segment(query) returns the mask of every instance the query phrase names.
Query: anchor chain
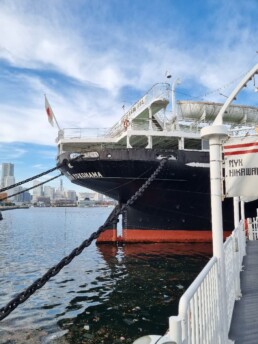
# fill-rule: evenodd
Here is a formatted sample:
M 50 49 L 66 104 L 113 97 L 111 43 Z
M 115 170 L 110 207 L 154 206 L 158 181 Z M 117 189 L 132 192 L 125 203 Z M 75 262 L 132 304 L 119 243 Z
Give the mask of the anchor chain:
M 7 317 L 11 312 L 24 302 L 39 289 L 43 287 L 49 280 L 51 278 L 58 274 L 63 267 L 67 265 L 87 247 L 91 245 L 91 243 L 99 237 L 101 233 L 105 231 L 108 227 L 118 220 L 118 216 L 129 206 L 133 204 L 144 192 L 154 180 L 163 167 L 167 160 L 167 158 L 163 158 L 158 167 L 148 179 L 130 199 L 121 207 L 115 207 L 103 225 L 99 227 L 97 231 L 92 233 L 89 238 L 83 241 L 80 246 L 74 249 L 70 254 L 65 257 L 57 264 L 48 270 L 42 277 L 38 279 L 22 292 L 20 293 L 5 306 L 0 309 L 0 321 Z

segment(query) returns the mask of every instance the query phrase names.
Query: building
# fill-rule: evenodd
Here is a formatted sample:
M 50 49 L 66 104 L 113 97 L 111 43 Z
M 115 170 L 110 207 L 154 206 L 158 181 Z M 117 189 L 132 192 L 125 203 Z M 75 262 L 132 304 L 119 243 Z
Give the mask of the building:
M 94 193 L 93 198 L 96 202 L 101 202 L 105 199 L 104 198 L 103 194 L 98 193 Z
M 65 194 L 63 185 L 63 181 L 60 177 L 60 185 L 58 189 L 56 190 L 55 195 L 55 199 L 60 199 L 65 198 Z
M 20 203 L 30 203 L 32 198 L 31 194 L 27 191 L 23 191 L 26 190 L 20 186 L 19 186 L 15 188 L 15 193 L 21 192 L 23 193 L 19 193 L 21 194 L 15 196 L 15 202 Z
M 51 205 L 50 197 L 40 196 L 37 199 L 37 204 L 41 206 L 48 207 Z
M 43 191 L 43 185 L 36 186 L 41 183 L 40 182 L 39 180 L 35 180 L 33 181 L 33 185 L 35 188 L 33 190 L 33 202 L 37 202 L 38 198 L 39 197 L 40 197 L 44 196 Z
M 12 185 L 15 184 L 14 169 L 14 164 L 10 163 L 2 163 L 2 167 L 1 184 L 1 188 L 4 188 Z M 15 193 L 15 190 L 13 189 L 9 189 L 11 190 L 7 190 L 7 192 L 8 196 L 9 196 Z M 14 199 L 12 198 L 11 198 L 12 200 Z
M 78 197 L 79 201 L 81 200 L 85 200 L 86 198 L 92 200 L 94 197 L 94 193 L 92 192 L 79 192 Z
M 1 188 L 3 188 L 14 184 L 15 183 L 14 172 L 14 164 L 8 163 L 2 163 L 2 167 L 1 184 Z
M 7 200 L 8 195 L 7 192 L 2 192 L 4 193 L 0 193 L 0 203 L 8 202 L 8 198 Z
M 72 201 L 77 201 L 77 196 L 75 191 L 73 190 L 68 190 L 67 189 L 66 194 L 67 199 L 74 200 Z
M 51 201 L 54 200 L 55 196 L 55 188 L 50 186 L 45 186 L 44 189 L 44 195 L 45 197 L 49 197 Z

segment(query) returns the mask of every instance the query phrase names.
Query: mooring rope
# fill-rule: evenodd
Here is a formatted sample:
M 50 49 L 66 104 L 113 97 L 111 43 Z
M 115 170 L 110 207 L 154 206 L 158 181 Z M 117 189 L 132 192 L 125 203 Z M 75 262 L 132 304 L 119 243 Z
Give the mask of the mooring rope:
M 33 180 L 41 177 L 47 174 L 56 170 L 61 166 L 59 165 L 57 165 L 57 166 L 46 171 L 34 176 L 22 181 L 16 183 L 9 186 L 5 187 L 1 189 L 0 188 L 0 192 L 3 192 L 13 188 L 24 184 L 28 182 L 33 181 Z
M 0 309 L 0 321 L 7 317 L 10 313 L 22 303 L 24 302 L 33 294 L 39 289 L 43 287 L 50 278 L 58 274 L 63 267 L 67 265 L 87 247 L 96 239 L 111 225 L 118 221 L 118 216 L 123 213 L 126 208 L 134 203 L 140 197 L 153 181 L 161 170 L 166 162 L 168 158 L 163 158 L 160 162 L 159 166 L 157 168 L 147 180 L 129 200 L 122 207 L 118 206 L 115 207 L 105 222 L 104 225 L 100 226 L 96 232 L 92 233 L 90 237 L 82 242 L 82 244 L 76 248 L 68 255 L 62 259 L 59 263 L 48 270 L 42 277 L 38 279 L 26 289 L 20 293 L 5 306 Z
M 0 201 L 4 201 L 7 200 L 7 199 L 18 195 L 33 189 L 37 187 L 45 184 L 55 179 L 60 177 L 61 175 L 62 177 L 62 173 L 60 173 L 60 174 L 56 176 L 45 181 L 33 186 L 33 187 L 28 188 L 14 194 L 8 195 L 8 196 L 4 198 L 0 198 Z
M 71 163 L 76 160 L 83 156 L 81 155 L 77 156 L 79 157 L 74 158 L 60 164 L 57 164 L 57 166 L 39 174 L 24 180 L 11 185 L 0 189 L 0 193 L 8 190 L 13 188 L 17 186 L 19 186 L 34 180 L 35 179 L 39 178 L 56 170 L 60 168 L 66 164 Z

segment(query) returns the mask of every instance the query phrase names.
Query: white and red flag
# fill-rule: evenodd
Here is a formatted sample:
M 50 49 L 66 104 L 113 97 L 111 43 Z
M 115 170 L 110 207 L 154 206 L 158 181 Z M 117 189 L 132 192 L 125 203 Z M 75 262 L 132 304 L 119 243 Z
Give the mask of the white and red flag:
M 223 147 L 225 166 L 225 175 L 226 197 L 233 197 L 237 196 L 242 197 L 243 200 L 248 201 L 258 199 L 258 135 L 253 135 L 255 136 L 237 137 L 231 138 L 225 143 Z
M 45 94 L 45 107 L 47 114 L 49 123 L 53 126 L 54 126 L 54 114 L 52 109 L 50 105 L 46 96 Z

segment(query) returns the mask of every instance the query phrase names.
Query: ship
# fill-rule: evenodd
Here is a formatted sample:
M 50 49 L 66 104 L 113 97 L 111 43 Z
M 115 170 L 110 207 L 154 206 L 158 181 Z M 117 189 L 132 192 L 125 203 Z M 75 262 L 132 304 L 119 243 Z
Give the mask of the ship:
M 121 219 L 122 227 L 121 236 L 117 229 L 117 222 L 110 226 L 98 237 L 97 243 L 113 243 L 120 242 L 129 243 L 210 242 L 212 238 L 210 187 L 209 142 L 201 138 L 200 131 L 204 126 L 211 125 L 223 104 L 203 101 L 179 100 L 175 103 L 175 94 L 167 82 L 156 84 L 124 113 L 115 125 L 101 133 L 90 135 L 88 130 L 68 128 L 60 130 L 57 138 L 58 154 L 57 160 L 64 175 L 77 185 L 93 190 L 117 201 L 117 207 L 122 208 L 160 166 L 162 160 L 166 160 L 159 172 L 134 203 L 124 208 Z M 258 108 L 241 105 L 230 105 L 223 119 L 228 128 L 230 136 L 245 135 L 255 132 L 258 116 Z M 234 226 L 232 198 L 224 198 L 222 203 L 224 236 L 228 235 Z M 250 218 L 258 206 L 257 200 L 245 204 L 245 216 Z M 172 111 L 168 111 L 168 104 L 172 102 Z

